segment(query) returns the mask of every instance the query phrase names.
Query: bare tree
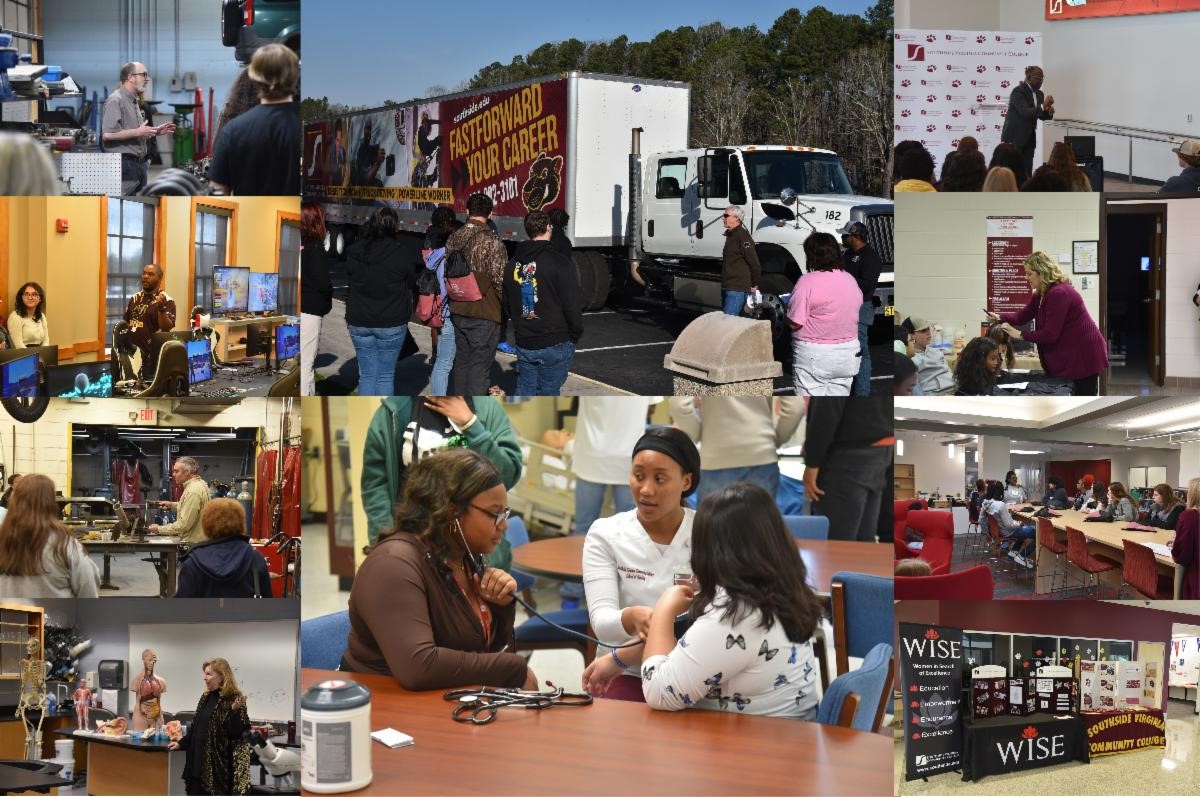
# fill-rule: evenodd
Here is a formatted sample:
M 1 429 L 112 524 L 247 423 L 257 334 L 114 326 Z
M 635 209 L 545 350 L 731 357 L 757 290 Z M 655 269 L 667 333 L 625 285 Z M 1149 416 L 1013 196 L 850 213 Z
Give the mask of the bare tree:
M 893 71 L 890 54 L 882 47 L 856 48 L 840 61 L 837 72 L 837 98 L 840 109 L 839 128 L 844 131 L 844 138 L 861 170 L 864 184 L 876 195 L 882 195 L 887 185 L 887 166 L 893 135 L 892 113 L 892 91 Z
M 692 138 L 694 146 L 741 143 L 744 135 L 746 115 L 751 105 L 751 92 L 739 66 L 736 52 L 727 50 L 698 65 L 695 80 L 692 86 Z

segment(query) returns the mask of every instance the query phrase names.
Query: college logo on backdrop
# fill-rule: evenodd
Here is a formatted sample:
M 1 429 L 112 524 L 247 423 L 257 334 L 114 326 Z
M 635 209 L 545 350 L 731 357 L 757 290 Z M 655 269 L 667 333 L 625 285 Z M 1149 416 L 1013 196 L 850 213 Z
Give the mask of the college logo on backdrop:
M 907 49 L 909 61 L 925 61 L 925 46 L 920 44 L 908 44 Z
M 1065 735 L 1059 734 L 1048 737 L 1040 736 L 1036 728 L 1032 725 L 1024 727 L 1016 741 L 995 742 L 998 754 L 1005 765 L 1012 764 L 1040 762 L 1050 758 L 1059 758 L 1065 756 Z

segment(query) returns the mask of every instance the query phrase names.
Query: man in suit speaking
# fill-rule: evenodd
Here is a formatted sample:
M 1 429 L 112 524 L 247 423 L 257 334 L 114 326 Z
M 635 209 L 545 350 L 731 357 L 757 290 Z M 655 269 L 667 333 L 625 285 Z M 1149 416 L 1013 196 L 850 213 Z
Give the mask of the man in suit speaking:
M 1043 94 L 1041 88 L 1044 78 L 1044 71 L 1038 66 L 1028 66 L 1025 71 L 1025 80 L 1014 88 L 1011 94 L 1001 137 L 1003 143 L 1013 143 L 1020 150 L 1025 162 L 1026 174 L 1032 176 L 1034 155 L 1036 147 L 1036 133 L 1038 120 L 1048 120 L 1054 117 L 1053 96 Z

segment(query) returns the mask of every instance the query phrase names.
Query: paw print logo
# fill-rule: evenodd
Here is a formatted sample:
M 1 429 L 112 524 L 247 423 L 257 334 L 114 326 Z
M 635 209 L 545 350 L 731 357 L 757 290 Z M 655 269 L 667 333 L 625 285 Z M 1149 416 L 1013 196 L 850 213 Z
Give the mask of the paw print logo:
M 1028 36 L 1024 39 L 1024 43 L 1027 45 L 1032 45 L 1035 41 L 1034 37 L 1030 36 Z
M 907 79 L 901 81 L 901 86 L 906 88 L 911 86 L 911 81 Z
M 931 64 L 926 67 L 927 71 L 927 72 L 932 73 L 937 71 L 937 66 Z
M 935 95 L 931 94 L 927 96 L 927 102 L 931 103 L 936 102 L 937 98 Z
M 1002 80 L 1000 84 L 1001 88 L 1007 88 L 1011 87 L 1011 81 L 1007 80 Z
M 898 124 L 897 123 L 894 127 L 895 131 L 899 131 L 901 130 L 901 126 Z
M 927 43 L 932 43 L 936 42 L 936 36 L 933 34 L 928 34 L 925 38 Z
M 985 101 L 986 99 L 986 95 L 980 94 L 976 96 L 976 101 L 981 103 Z
M 957 117 L 961 116 L 961 110 L 957 109 L 955 109 L 951 112 L 953 117 Z
M 909 117 L 911 114 L 911 109 L 905 108 L 906 109 L 902 109 L 901 114 L 902 117 Z
M 981 34 L 976 37 L 976 42 L 979 44 L 984 44 L 986 41 L 986 36 L 985 36 Z
M 1038 737 L 1038 733 L 1037 729 L 1033 726 L 1027 726 L 1022 732 L 1022 739 L 1033 739 Z
M 896 71 L 902 71 L 903 67 L 903 65 L 899 63 L 896 63 L 895 66 Z
M 982 124 L 980 124 L 976 126 L 976 132 L 980 132 L 980 133 L 984 132 L 987 128 L 987 126 Z
M 1002 128 L 1000 124 L 995 124 L 994 127 L 995 130 L 1000 131 Z
M 997 94 L 998 95 L 994 95 L 994 97 L 995 101 L 999 102 L 1002 98 L 1001 95 Z
M 936 132 L 937 128 L 936 125 L 931 124 L 926 127 L 927 132 L 932 133 Z
M 956 80 L 952 81 L 952 84 L 951 84 L 953 88 L 958 88 L 962 86 L 962 82 L 961 81 L 956 79 Z
M 981 64 L 976 67 L 976 72 L 980 74 L 984 73 L 987 71 L 986 66 Z
M 952 141 L 952 147 L 956 148 L 958 147 L 960 143 L 960 139 L 955 139 L 953 140 Z
M 940 638 L 940 636 L 936 629 L 930 628 L 925 632 L 924 637 L 930 640 L 936 640 Z

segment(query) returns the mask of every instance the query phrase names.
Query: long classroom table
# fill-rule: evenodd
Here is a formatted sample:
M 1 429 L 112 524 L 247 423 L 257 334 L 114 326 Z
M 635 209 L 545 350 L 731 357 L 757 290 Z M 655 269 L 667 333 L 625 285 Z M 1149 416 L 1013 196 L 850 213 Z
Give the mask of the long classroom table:
M 597 795 L 620 794 L 688 795 L 884 795 L 892 793 L 892 738 L 887 736 L 809 722 L 692 709 L 678 712 L 655 711 L 643 703 L 599 698 L 591 706 L 542 710 L 502 709 L 493 724 L 473 725 L 454 722 L 442 690 L 414 692 L 403 689 L 389 676 L 302 669 L 303 689 L 328 679 L 353 680 L 372 690 L 370 729 L 394 728 L 413 737 L 413 746 L 391 749 L 370 741 L 373 782 L 353 795 L 417 795 L 459 793 L 498 795 Z
M 1130 525 L 1130 521 L 1098 522 L 1084 522 L 1088 512 L 1065 509 L 1052 511 L 1061 517 L 1050 518 L 1058 539 L 1061 543 L 1066 544 L 1066 529 L 1070 527 L 1080 531 L 1086 536 L 1089 553 L 1102 555 L 1117 562 L 1124 562 L 1123 540 L 1127 539 L 1137 542 L 1151 542 L 1165 544 L 1175 536 L 1175 532 L 1170 530 L 1156 530 L 1152 532 L 1124 531 L 1123 527 Z M 1049 590 L 1055 564 L 1053 556 L 1043 554 L 1042 546 L 1036 545 L 1036 563 L 1034 593 L 1043 594 Z M 1174 580 L 1173 599 L 1180 598 L 1184 569 L 1169 556 L 1155 555 L 1161 573 L 1173 573 Z M 1012 511 L 1011 515 L 1025 523 L 1037 524 L 1037 518 L 1031 513 Z

